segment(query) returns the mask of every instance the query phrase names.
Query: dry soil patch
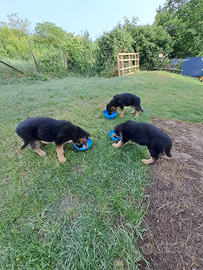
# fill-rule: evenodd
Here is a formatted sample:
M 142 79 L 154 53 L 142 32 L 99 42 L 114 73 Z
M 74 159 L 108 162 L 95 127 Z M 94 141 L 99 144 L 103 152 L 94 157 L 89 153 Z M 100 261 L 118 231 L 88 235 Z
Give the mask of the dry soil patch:
M 161 159 L 151 165 L 152 173 L 151 185 L 147 190 L 149 205 L 147 213 L 143 221 L 143 225 L 147 230 L 144 236 L 144 240 L 139 244 L 144 256 L 150 264 L 150 270 L 202 270 L 203 268 L 203 169 L 203 125 L 170 120 L 153 118 L 152 123 L 168 134 L 171 138 L 173 142 L 172 155 L 172 159 Z M 149 269 L 143 261 L 140 267 L 141 270 Z

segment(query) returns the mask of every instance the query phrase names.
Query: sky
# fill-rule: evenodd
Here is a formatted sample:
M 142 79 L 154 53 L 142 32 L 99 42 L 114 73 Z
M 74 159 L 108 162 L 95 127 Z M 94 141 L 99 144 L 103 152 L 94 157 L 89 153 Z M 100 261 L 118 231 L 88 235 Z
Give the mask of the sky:
M 50 22 L 68 32 L 74 33 L 74 35 L 80 35 L 86 31 L 88 31 L 92 41 L 101 36 L 104 32 L 112 30 L 119 22 L 124 23 L 124 15 L 131 21 L 132 17 L 139 17 L 138 25 L 144 25 L 148 24 L 151 25 L 154 21 L 156 10 L 161 4 L 162 7 L 167 0 L 70 0 L 4 0 L 0 0 L 0 21 L 8 23 L 8 19 L 7 15 L 10 15 L 14 13 L 18 13 L 18 18 L 25 20 L 26 18 L 31 24 L 31 28 L 33 31 L 37 23 Z

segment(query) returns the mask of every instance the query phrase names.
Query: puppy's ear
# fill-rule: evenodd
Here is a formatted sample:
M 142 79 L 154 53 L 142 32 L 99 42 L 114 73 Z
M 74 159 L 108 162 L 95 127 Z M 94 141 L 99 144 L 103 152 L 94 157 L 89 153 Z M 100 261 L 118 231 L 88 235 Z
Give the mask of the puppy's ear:
M 90 137 L 91 136 L 87 131 L 87 136 Z
M 115 112 L 116 110 L 117 109 L 113 106 L 110 108 L 112 109 L 110 110 Z
M 77 141 L 81 144 L 86 144 L 87 140 L 85 138 L 81 138 Z

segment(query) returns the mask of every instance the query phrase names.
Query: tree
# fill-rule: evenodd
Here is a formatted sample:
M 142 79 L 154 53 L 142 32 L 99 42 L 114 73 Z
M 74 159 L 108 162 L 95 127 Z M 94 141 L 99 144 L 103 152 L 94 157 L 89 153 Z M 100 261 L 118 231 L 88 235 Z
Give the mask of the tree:
M 7 57 L 14 58 L 20 55 L 20 54 L 25 56 L 25 54 L 30 51 L 29 50 L 28 40 L 30 36 L 30 29 L 29 31 L 30 24 L 27 19 L 26 20 L 20 19 L 19 20 L 17 13 L 15 13 L 8 16 L 9 23 L 1 22 L 0 25 L 0 49 L 1 55 L 3 55 Z
M 36 28 L 35 26 L 34 38 L 35 42 L 39 44 L 42 44 L 48 47 L 60 48 L 67 40 L 67 35 L 65 31 L 61 28 L 57 26 L 53 23 L 47 22 L 43 22 L 45 23 L 37 23 Z
M 170 53 L 170 57 L 175 58 L 184 58 L 187 56 L 197 56 L 203 51 L 202 47 L 203 41 L 202 28 L 203 30 L 203 0 L 167 0 L 163 7 L 160 6 L 157 12 L 154 25 L 160 26 L 167 30 L 167 31 L 173 39 L 174 43 L 173 50 L 174 51 Z
M 138 26 L 131 29 L 131 33 L 133 38 L 133 42 L 132 46 L 135 52 L 139 52 L 140 64 L 141 66 L 145 66 L 149 63 L 151 67 L 156 66 L 155 63 L 156 63 L 160 53 L 161 54 L 162 54 L 166 57 L 172 50 L 172 46 L 173 42 L 172 39 L 166 30 L 162 29 L 162 27 L 158 26 L 153 26 L 148 25 L 144 26 Z
M 119 24 L 120 28 L 127 30 L 132 37 L 133 41 L 131 45 L 134 52 L 139 52 L 140 66 L 142 67 L 151 65 L 151 67 L 156 66 L 157 60 L 160 54 L 164 54 L 162 55 L 167 56 L 172 50 L 173 41 L 169 34 L 160 26 L 153 25 L 153 26 L 148 25 L 142 26 L 137 25 L 138 17 L 133 17 L 131 21 L 126 17 L 124 17 L 124 25 Z

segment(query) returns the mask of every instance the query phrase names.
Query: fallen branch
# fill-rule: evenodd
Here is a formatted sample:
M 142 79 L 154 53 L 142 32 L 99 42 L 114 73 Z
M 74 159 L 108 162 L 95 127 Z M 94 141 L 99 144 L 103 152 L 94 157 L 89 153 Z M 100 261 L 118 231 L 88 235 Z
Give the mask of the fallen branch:
M 4 62 L 0 60 L 0 64 L 1 63 L 19 72 L 22 74 L 25 74 L 23 72 L 15 68 Z

